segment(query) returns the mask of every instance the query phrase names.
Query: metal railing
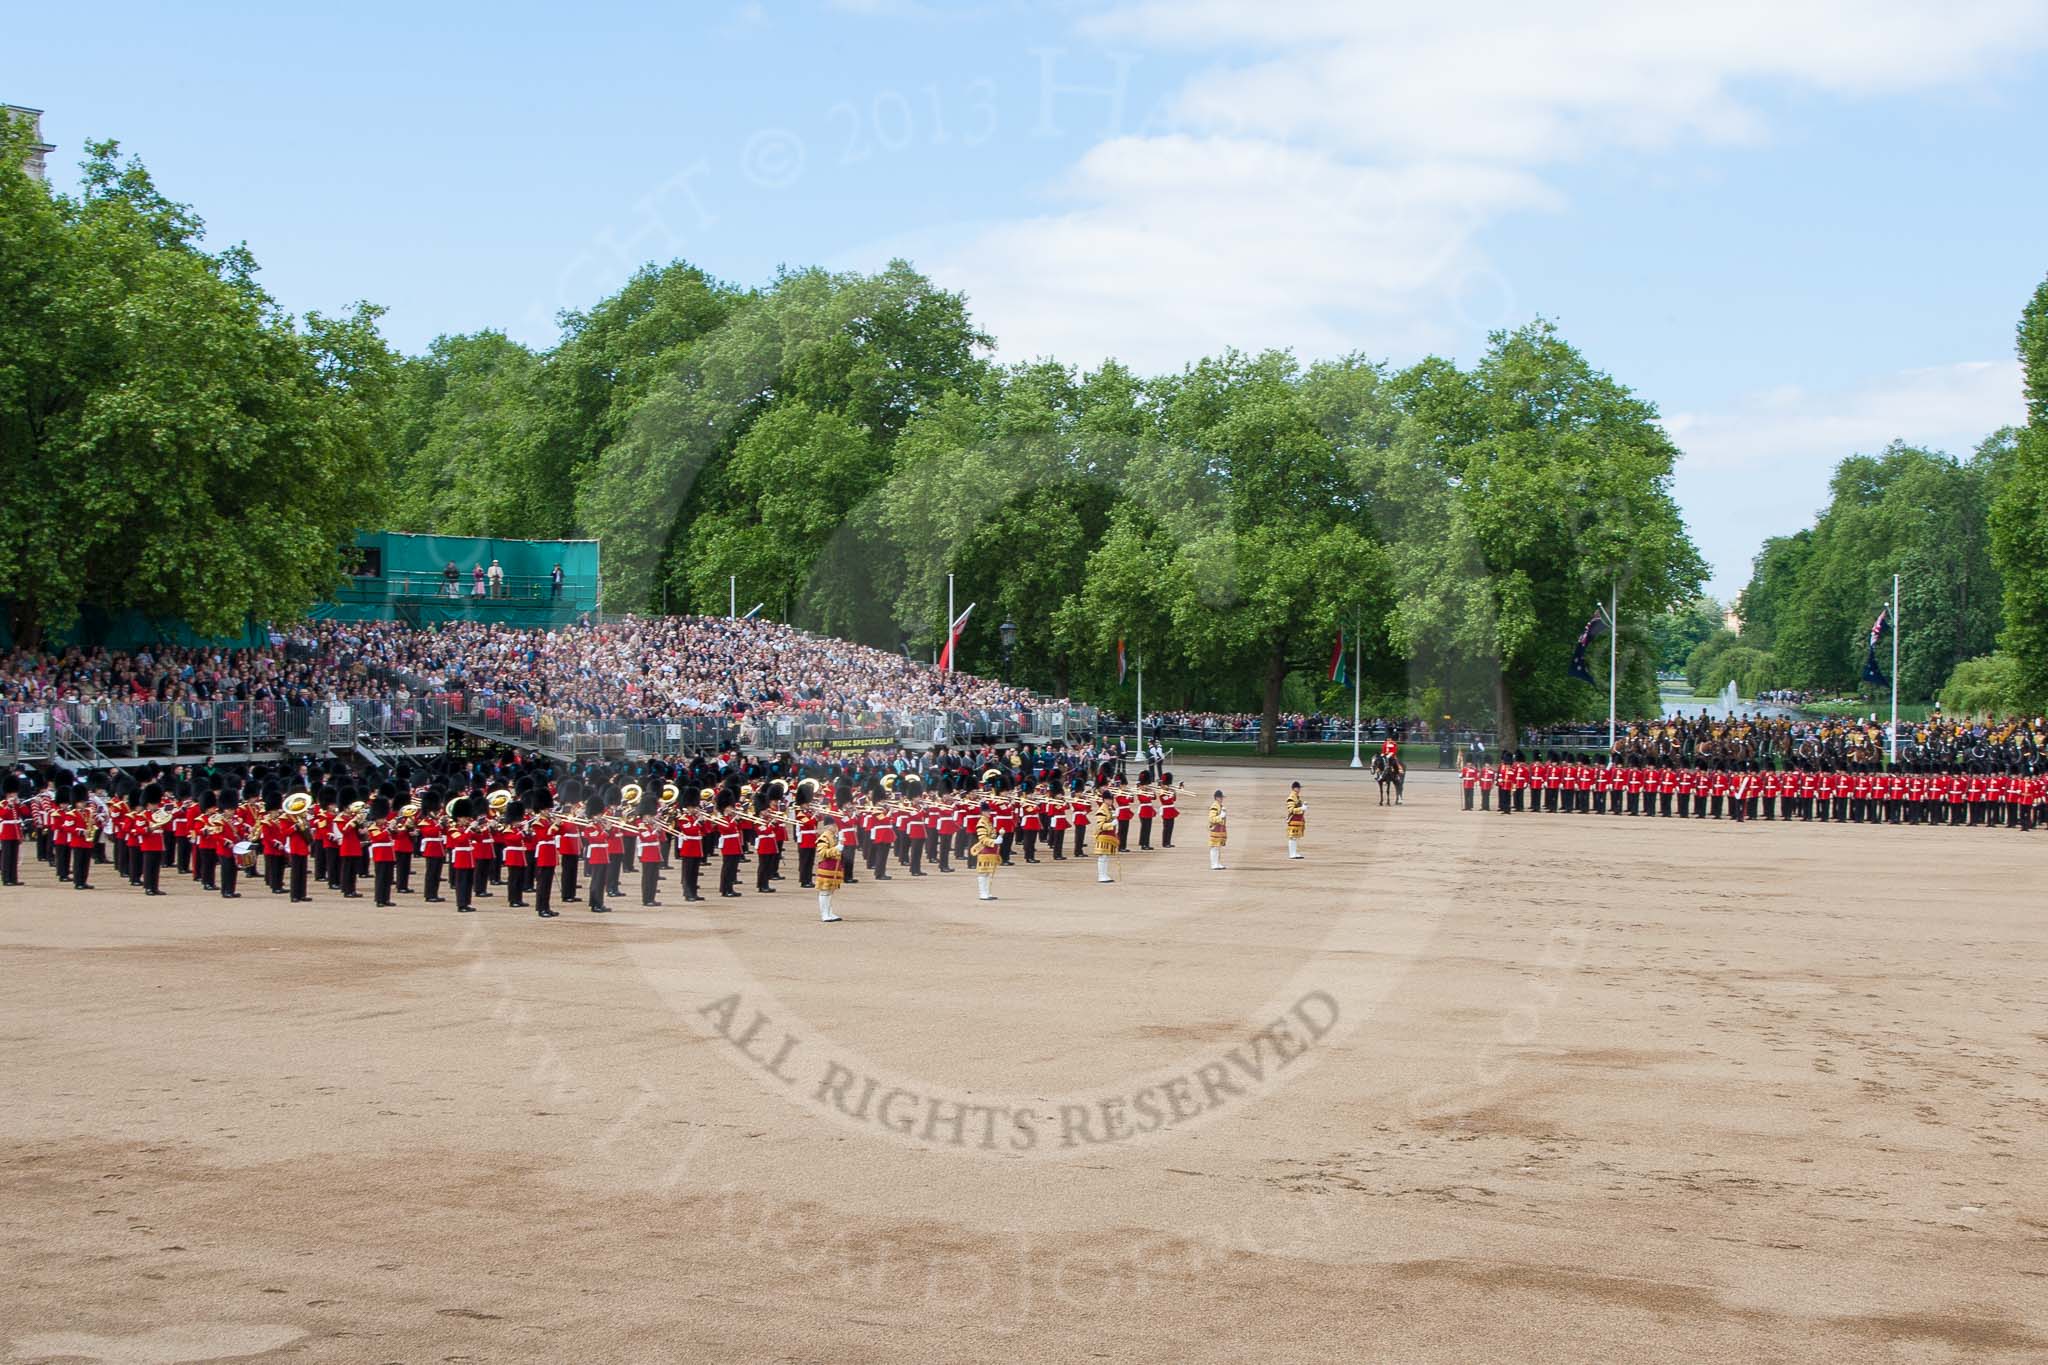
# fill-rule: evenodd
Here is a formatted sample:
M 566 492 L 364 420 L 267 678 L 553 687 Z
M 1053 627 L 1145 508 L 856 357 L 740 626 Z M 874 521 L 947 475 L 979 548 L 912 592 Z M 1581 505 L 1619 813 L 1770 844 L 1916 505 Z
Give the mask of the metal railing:
M 337 593 L 337 600 L 354 603 L 374 603 L 392 601 L 466 600 L 590 606 L 598 599 L 598 580 L 583 576 L 566 576 L 558 591 L 548 575 L 504 575 L 496 583 L 487 577 L 479 584 L 471 567 L 464 567 L 453 582 L 445 578 L 445 571 L 424 572 L 387 570 L 382 576 L 352 576 Z
M 446 706 L 438 699 L 396 695 L 382 699 L 339 700 L 295 705 L 273 699 L 200 702 L 61 702 L 35 706 L 15 705 L 0 710 L 0 757 L 19 762 L 58 762 L 84 768 L 151 760 L 168 764 L 352 747 L 361 738 L 393 750 L 422 750 L 446 746 Z

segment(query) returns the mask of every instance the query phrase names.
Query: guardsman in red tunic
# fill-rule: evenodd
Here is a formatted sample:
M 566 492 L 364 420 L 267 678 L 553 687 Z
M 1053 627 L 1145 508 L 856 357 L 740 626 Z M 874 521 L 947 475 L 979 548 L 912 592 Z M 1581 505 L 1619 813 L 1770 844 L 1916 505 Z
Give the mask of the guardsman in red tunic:
M 718 789 L 715 799 L 717 815 L 712 825 L 721 862 L 719 893 L 722 898 L 738 898 L 737 879 L 740 860 L 744 850 L 744 833 L 735 808 L 739 800 L 738 793 L 728 785 Z
M 538 808 L 528 821 L 526 835 L 530 848 L 531 868 L 537 916 L 544 918 L 558 917 L 558 912 L 553 909 L 552 900 L 560 858 L 559 833 L 556 820 L 550 813 L 550 796 L 544 788 L 535 790 L 533 798 Z
M 585 798 L 583 819 L 579 822 L 583 833 L 588 876 L 587 907 L 591 913 L 610 913 L 604 899 L 610 888 L 611 874 L 610 862 L 611 854 L 609 833 L 604 827 L 606 804 L 601 796 L 593 795 Z
M 368 805 L 362 827 L 364 844 L 371 868 L 373 891 L 373 907 L 390 908 L 393 904 L 392 896 L 396 870 L 396 842 L 390 827 L 392 813 L 389 799 L 380 795 L 373 798 Z
M 660 801 L 653 792 L 642 793 L 635 807 L 634 816 L 626 833 L 631 851 L 637 859 L 640 875 L 641 905 L 645 908 L 659 907 L 659 882 L 665 860 L 660 831 L 655 818 Z
M 582 799 L 580 783 L 572 780 L 562 782 L 555 795 L 560 815 L 557 838 L 560 858 L 561 900 L 563 904 L 573 904 L 577 899 L 577 871 L 583 851 L 582 829 L 578 818 L 578 806 Z
M 478 836 L 472 828 L 473 822 L 467 815 L 467 808 L 475 799 L 465 795 L 451 804 L 451 824 L 446 840 L 456 912 L 469 913 L 474 911 L 473 899 L 476 870 L 475 846 Z
M 26 808 L 24 799 L 32 793 L 21 781 L 9 779 L 8 785 L 0 789 L 0 886 L 19 886 L 19 858 L 24 828 Z
M 705 899 L 700 893 L 700 875 L 705 856 L 706 825 L 701 811 L 696 808 L 680 809 L 677 824 L 676 855 L 680 864 L 685 902 L 695 902 Z
M 499 828 L 493 832 L 493 843 L 498 856 L 498 864 L 504 871 L 508 908 L 524 908 L 530 862 L 524 826 L 525 808 L 522 801 L 515 799 L 506 804 L 499 816 Z
M 813 779 L 804 777 L 795 786 L 794 813 L 797 854 L 798 884 L 800 889 L 813 889 L 819 838 L 819 821 L 814 805 L 819 784 Z
M 1160 774 L 1159 785 L 1160 814 L 1162 837 L 1161 848 L 1172 848 L 1175 825 L 1178 818 L 1177 795 L 1173 774 L 1169 772 Z

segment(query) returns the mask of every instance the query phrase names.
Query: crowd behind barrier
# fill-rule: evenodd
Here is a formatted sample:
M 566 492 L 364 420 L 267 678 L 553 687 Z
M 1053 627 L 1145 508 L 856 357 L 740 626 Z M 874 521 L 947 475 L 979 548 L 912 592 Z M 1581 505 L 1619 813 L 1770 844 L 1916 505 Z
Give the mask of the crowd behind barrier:
M 1069 742 L 1094 732 L 1094 712 L 967 673 L 944 672 L 894 653 L 810 635 L 778 623 L 724 618 L 626 618 L 550 631 L 464 621 L 417 629 L 399 622 L 303 622 L 259 649 L 162 648 L 125 654 L 92 648 L 0 655 L 0 757 L 32 761 L 65 758 L 77 762 L 249 755 L 295 748 L 370 746 L 416 748 L 445 745 L 449 728 L 580 757 L 742 748 L 771 750 L 864 745 L 956 745 L 1026 737 Z

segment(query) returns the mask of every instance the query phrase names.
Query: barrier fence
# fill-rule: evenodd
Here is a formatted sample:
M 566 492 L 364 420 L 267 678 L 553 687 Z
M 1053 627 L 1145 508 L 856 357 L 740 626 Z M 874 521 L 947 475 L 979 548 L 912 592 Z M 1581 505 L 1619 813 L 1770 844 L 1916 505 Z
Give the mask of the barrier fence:
M 359 744 L 378 749 L 428 749 L 446 746 L 447 710 L 439 699 L 401 696 L 291 704 L 274 698 L 212 702 L 68 702 L 0 708 L 0 758 L 15 762 L 68 762 L 81 767 L 148 760 L 166 763 L 185 763 L 327 749 L 346 749 Z
M 0 762 L 56 762 L 85 767 L 150 760 L 170 764 L 348 749 L 423 751 L 445 748 L 451 727 L 473 735 L 585 761 L 729 749 L 796 751 L 826 748 L 970 746 L 991 743 L 1078 742 L 1093 736 L 1098 717 L 1090 707 L 1068 706 L 977 712 L 897 712 L 817 710 L 755 716 L 712 713 L 657 718 L 597 716 L 487 692 L 433 692 L 409 687 L 386 698 L 290 703 L 272 698 L 218 702 L 60 703 L 0 708 Z

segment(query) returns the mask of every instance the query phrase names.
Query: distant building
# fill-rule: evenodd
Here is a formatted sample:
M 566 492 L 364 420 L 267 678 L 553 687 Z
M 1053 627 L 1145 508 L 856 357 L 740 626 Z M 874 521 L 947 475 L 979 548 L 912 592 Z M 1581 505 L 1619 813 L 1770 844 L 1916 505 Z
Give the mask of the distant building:
M 1725 628 L 1731 632 L 1739 635 L 1742 630 L 1742 619 L 1733 607 L 1724 610 L 1723 621 Z
M 35 140 L 25 166 L 29 175 L 40 181 L 47 180 L 46 158 L 56 147 L 41 141 L 40 117 L 43 111 L 19 106 L 0 104 L 0 114 L 4 114 L 11 119 L 26 119 L 30 126 L 31 135 Z

